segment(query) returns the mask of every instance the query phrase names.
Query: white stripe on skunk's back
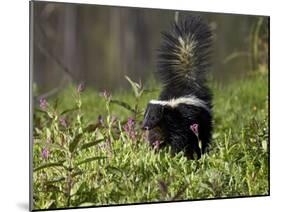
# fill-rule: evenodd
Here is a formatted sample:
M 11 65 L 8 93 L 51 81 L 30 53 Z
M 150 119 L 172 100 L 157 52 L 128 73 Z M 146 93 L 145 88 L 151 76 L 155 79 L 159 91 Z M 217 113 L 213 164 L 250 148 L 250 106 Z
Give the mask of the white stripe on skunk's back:
M 207 106 L 206 102 L 194 96 L 190 95 L 191 96 L 182 97 L 174 99 L 167 100 L 152 100 L 148 103 L 152 104 L 156 104 L 165 106 L 169 106 L 173 108 L 177 107 L 179 104 L 183 104 L 192 105 L 197 107 L 201 107 L 210 112 L 210 108 Z

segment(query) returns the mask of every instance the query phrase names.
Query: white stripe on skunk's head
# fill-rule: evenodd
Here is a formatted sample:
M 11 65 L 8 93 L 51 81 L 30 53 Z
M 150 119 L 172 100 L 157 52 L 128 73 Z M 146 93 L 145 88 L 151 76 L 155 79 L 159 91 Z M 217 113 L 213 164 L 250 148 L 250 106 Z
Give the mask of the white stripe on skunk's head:
M 153 105 L 169 106 L 170 107 L 174 108 L 178 106 L 180 104 L 192 105 L 198 107 L 204 108 L 206 111 L 210 112 L 210 110 L 205 101 L 202 100 L 194 96 L 190 95 L 189 96 L 177 98 L 175 99 L 171 99 L 166 101 L 162 100 L 151 100 L 149 103 Z

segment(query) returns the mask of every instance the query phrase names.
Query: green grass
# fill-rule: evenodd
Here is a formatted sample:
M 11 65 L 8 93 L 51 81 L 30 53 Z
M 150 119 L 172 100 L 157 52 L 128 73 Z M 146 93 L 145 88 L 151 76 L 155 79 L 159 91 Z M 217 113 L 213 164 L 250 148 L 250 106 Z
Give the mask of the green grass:
M 136 125 L 131 126 L 132 136 L 124 130 L 127 118 L 133 116 L 131 112 L 115 104 L 111 104 L 102 97 L 96 91 L 87 90 L 79 95 L 72 86 L 59 96 L 57 101 L 50 101 L 48 108 L 44 111 L 36 109 L 34 114 L 33 185 L 34 196 L 33 201 L 34 209 L 88 206 L 179 200 L 207 199 L 212 198 L 263 195 L 269 195 L 268 146 L 268 76 L 265 74 L 246 78 L 240 81 L 236 81 L 226 86 L 212 85 L 214 96 L 214 128 L 213 139 L 209 152 L 199 160 L 187 160 L 181 153 L 172 157 L 168 148 L 155 152 L 148 144 L 143 133 L 139 127 L 142 112 L 149 99 L 157 97 L 159 91 L 145 93 L 137 99 L 133 92 L 117 92 L 111 97 L 125 102 L 138 112 Z M 97 125 L 97 119 L 100 114 L 104 117 L 104 127 Z M 67 120 L 67 127 L 62 126 L 60 119 L 62 115 Z M 43 148 L 48 151 L 48 157 L 42 157 Z M 64 110 L 74 108 L 60 115 Z

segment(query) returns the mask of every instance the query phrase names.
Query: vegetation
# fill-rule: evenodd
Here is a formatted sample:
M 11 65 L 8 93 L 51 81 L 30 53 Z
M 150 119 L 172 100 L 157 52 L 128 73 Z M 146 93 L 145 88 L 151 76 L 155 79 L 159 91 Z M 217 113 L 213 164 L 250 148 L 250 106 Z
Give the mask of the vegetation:
M 243 80 L 233 82 L 226 86 L 212 85 L 214 93 L 214 128 L 213 139 L 209 152 L 199 160 L 188 160 L 180 153 L 172 158 L 169 148 L 158 150 L 157 145 L 150 147 L 146 139 L 145 133 L 140 128 L 143 111 L 149 99 L 157 97 L 158 90 L 144 90 L 141 85 L 128 79 L 132 87 L 132 92 L 110 94 L 105 91 L 100 94 L 94 90 L 84 89 L 80 84 L 78 88 L 70 87 L 58 96 L 56 100 L 40 99 L 40 105 L 34 109 L 33 170 L 33 199 L 34 209 L 40 209 L 137 203 L 179 200 L 207 199 L 212 198 L 246 196 L 269 195 L 268 146 L 268 75 L 264 73 L 248 77 Z M 155 83 L 151 83 L 152 88 L 158 87 Z

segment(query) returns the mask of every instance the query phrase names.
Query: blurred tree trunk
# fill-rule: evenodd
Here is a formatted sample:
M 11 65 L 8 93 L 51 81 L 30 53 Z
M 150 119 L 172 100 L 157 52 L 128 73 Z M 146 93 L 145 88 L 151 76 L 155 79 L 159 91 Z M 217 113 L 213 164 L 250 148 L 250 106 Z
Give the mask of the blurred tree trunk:
M 63 36 L 62 41 L 63 43 L 62 48 L 63 54 L 63 58 L 62 58 L 66 67 L 73 73 L 75 79 L 77 79 L 80 74 L 80 62 L 79 58 L 76 58 L 81 54 L 77 54 L 78 52 L 78 40 L 77 33 L 78 35 L 77 24 L 77 6 L 69 6 L 65 8 L 64 12 L 64 16 L 61 16 L 60 27 L 62 31 Z

